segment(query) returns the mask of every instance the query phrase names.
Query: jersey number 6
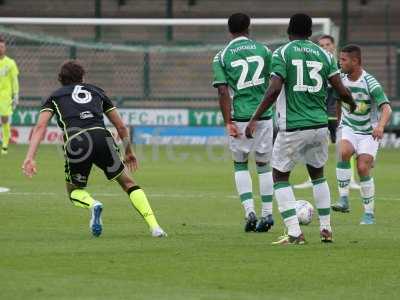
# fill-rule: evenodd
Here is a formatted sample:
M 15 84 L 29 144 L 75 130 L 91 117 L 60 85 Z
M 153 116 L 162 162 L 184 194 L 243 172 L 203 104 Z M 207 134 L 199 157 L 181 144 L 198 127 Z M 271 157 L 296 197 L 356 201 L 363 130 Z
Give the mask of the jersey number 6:
M 92 100 L 92 96 L 90 92 L 86 90 L 84 90 L 84 87 L 80 85 L 76 85 L 72 93 L 72 98 L 76 103 L 83 104 L 88 103 Z

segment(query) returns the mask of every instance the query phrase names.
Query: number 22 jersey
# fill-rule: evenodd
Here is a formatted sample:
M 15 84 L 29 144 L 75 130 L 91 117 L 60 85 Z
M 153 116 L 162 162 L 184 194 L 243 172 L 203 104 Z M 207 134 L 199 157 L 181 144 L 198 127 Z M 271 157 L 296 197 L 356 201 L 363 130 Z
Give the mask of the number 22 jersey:
M 271 60 L 272 52 L 264 45 L 254 41 L 244 36 L 240 36 L 230 41 L 230 43 L 214 57 L 212 65 L 214 78 L 212 83 L 214 87 L 221 85 L 228 85 L 232 101 L 232 116 L 234 121 L 248 121 L 252 116 L 259 104 L 263 99 L 270 78 Z M 264 113 L 261 119 L 269 119 L 272 115 L 271 109 Z

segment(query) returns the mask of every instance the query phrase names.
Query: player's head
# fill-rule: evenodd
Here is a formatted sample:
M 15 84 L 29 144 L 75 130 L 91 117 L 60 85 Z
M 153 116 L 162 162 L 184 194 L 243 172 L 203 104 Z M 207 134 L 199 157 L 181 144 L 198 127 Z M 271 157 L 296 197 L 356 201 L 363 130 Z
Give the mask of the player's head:
M 0 57 L 4 56 L 6 51 L 6 42 L 4 38 L 2 37 L 0 37 Z
M 335 47 L 335 42 L 334 38 L 330 35 L 323 35 L 318 38 L 318 43 L 320 46 L 321 47 L 332 54 L 334 54 L 336 46 Z
M 232 35 L 236 36 L 239 35 L 247 35 L 249 32 L 250 21 L 250 17 L 248 15 L 241 13 L 235 13 L 230 16 L 228 20 L 228 25 L 229 31 Z
M 350 44 L 342 48 L 340 54 L 340 65 L 343 73 L 349 74 L 353 72 L 356 68 L 360 68 L 361 66 L 362 61 L 361 48 L 357 45 Z
M 312 34 L 312 21 L 311 17 L 305 14 L 298 13 L 300 14 L 295 14 L 291 16 L 288 28 L 287 29 L 287 35 L 288 33 L 290 39 L 303 38 L 309 38 Z
M 59 82 L 64 86 L 73 84 L 82 83 L 85 72 L 84 68 L 82 66 L 78 61 L 74 60 L 70 60 L 65 62 L 64 62 L 61 67 L 58 77 Z

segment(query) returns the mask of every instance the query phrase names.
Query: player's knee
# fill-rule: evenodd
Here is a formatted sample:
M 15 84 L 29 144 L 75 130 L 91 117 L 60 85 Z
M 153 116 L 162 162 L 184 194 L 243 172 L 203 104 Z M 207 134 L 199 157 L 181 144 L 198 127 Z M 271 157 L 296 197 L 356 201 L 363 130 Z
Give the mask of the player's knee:
M 307 169 L 310 177 L 313 181 L 314 180 L 320 179 L 324 177 L 324 168 L 316 168 L 309 165 L 307 165 Z
M 116 178 L 116 180 L 120 185 L 122 189 L 126 192 L 131 188 L 135 186 L 136 186 L 136 184 L 133 179 L 124 173 L 121 174 L 121 175 Z
M 248 161 L 242 162 L 234 161 L 234 168 L 235 172 L 242 171 L 247 171 L 248 169 Z
M 368 176 L 370 171 L 370 167 L 369 163 L 365 162 L 359 162 L 357 166 L 358 174 L 361 176 Z
M 264 162 L 256 161 L 256 165 L 257 173 L 260 174 L 264 173 L 271 172 L 271 168 L 269 163 L 268 162 Z
M 354 153 L 352 153 L 349 151 L 341 151 L 341 156 L 340 154 L 341 160 L 342 161 L 349 162 L 353 154 Z
M 290 172 L 280 172 L 279 170 L 275 169 L 273 169 L 272 172 L 273 177 L 273 181 L 274 183 L 281 182 L 287 182 L 289 180 Z

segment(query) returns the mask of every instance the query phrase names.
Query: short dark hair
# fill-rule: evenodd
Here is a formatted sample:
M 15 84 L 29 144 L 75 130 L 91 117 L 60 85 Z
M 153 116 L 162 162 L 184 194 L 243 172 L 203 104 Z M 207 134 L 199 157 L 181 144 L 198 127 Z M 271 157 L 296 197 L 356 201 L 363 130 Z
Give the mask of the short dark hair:
M 58 77 L 59 82 L 63 85 L 68 85 L 78 83 L 82 83 L 84 74 L 85 74 L 85 71 L 82 65 L 76 60 L 68 60 L 62 64 Z
M 335 41 L 335 40 L 333 36 L 326 34 L 322 35 L 318 38 L 318 42 L 319 41 L 323 39 L 329 39 L 334 45 Z
M 6 40 L 2 37 L 0 35 L 0 43 L 6 43 Z
M 292 35 L 303 37 L 310 37 L 312 34 L 312 21 L 311 17 L 305 14 L 304 14 L 298 13 L 300 14 L 295 14 L 291 16 L 288 28 L 287 29 L 287 34 Z
M 243 33 L 247 31 L 250 25 L 250 18 L 248 15 L 241 13 L 235 13 L 230 16 L 228 20 L 228 26 L 230 33 L 235 34 L 239 33 Z
M 352 55 L 353 55 L 359 59 L 361 65 L 362 57 L 361 47 L 357 45 L 353 44 L 350 44 L 345 46 L 341 49 L 341 52 L 348 53 Z

